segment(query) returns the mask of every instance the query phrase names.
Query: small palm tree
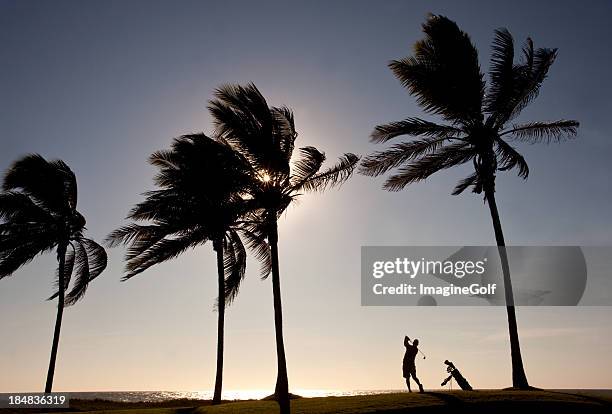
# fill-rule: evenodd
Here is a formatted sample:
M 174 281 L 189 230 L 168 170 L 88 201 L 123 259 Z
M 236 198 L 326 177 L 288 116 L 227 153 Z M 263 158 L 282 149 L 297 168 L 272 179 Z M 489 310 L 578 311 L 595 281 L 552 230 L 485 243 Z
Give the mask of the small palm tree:
M 395 75 L 417 100 L 426 112 L 441 116 L 446 123 L 440 124 L 417 118 L 412 118 L 377 126 L 371 136 L 373 142 L 384 143 L 398 136 L 411 136 L 420 138 L 394 145 L 389 149 L 374 153 L 364 159 L 360 171 L 366 175 L 377 176 L 399 167 L 398 171 L 387 179 L 383 187 L 390 191 L 399 191 L 409 184 L 424 180 L 436 172 L 469 162 L 473 164 L 474 172 L 458 184 L 452 194 L 456 195 L 471 187 L 474 193 L 483 193 L 489 207 L 498 246 L 506 246 L 495 198 L 495 178 L 498 171 L 517 169 L 519 176 L 526 179 L 529 172 L 528 164 L 509 142 L 533 143 L 557 141 L 576 134 L 579 123 L 573 120 L 561 120 L 549 122 L 530 122 L 517 125 L 510 123 L 538 94 L 540 87 L 556 57 L 556 49 L 534 49 L 531 39 L 526 40 L 519 63 L 514 61 L 514 43 L 511 34 L 505 29 L 496 30 L 490 69 L 490 82 L 487 90 L 479 65 L 477 51 L 467 34 L 460 30 L 454 22 L 443 16 L 430 15 L 422 27 L 426 37 L 415 44 L 413 56 L 397 61 L 392 61 L 389 66 Z M 505 249 L 500 248 L 505 290 L 511 350 L 513 385 L 518 388 L 529 388 L 522 362 L 511 281 Z
M 244 173 L 244 161 L 226 144 L 214 140 L 201 133 L 183 136 L 174 140 L 171 149 L 154 153 L 149 162 L 160 170 L 154 181 L 160 189 L 146 193 L 146 199 L 134 207 L 128 216 L 131 220 L 148 222 L 144 224 L 129 224 L 111 233 L 107 239 L 110 248 L 119 244 L 129 244 L 126 256 L 126 274 L 123 280 L 127 280 L 152 266 L 176 257 L 187 250 L 211 242 L 217 257 L 218 297 L 217 302 L 218 316 L 217 361 L 215 387 L 213 403 L 221 403 L 224 341 L 225 308 L 236 296 L 246 268 L 246 252 L 241 236 L 253 250 L 262 263 L 262 274 L 267 275 L 269 271 L 269 252 L 265 241 L 240 226 L 239 218 L 246 213 L 243 194 L 251 179 L 249 175 Z
M 50 393 L 52 388 L 64 307 L 72 305 L 84 296 L 90 282 L 102 273 L 107 264 L 107 256 L 105 250 L 92 240 L 83 236 L 86 220 L 77 210 L 77 184 L 75 175 L 66 163 L 60 160 L 48 161 L 39 155 L 33 154 L 16 161 L 8 170 L 4 178 L 3 191 L 0 196 L 0 279 L 11 275 L 38 255 L 55 249 L 59 266 L 56 275 L 56 284 L 57 290 L 49 299 L 59 298 L 50 360 L 45 388 L 45 393 Z M 71 289 L 69 283 L 74 280 Z
M 297 137 L 292 110 L 286 107 L 271 107 L 253 83 L 244 86 L 236 85 L 226 85 L 219 88 L 209 106 L 216 128 L 216 135 L 227 143 L 248 162 L 257 186 L 248 189 L 250 210 L 256 212 L 251 221 L 244 224 L 256 236 L 267 238 L 270 247 L 278 371 L 275 393 L 282 414 L 290 412 L 287 369 L 283 337 L 282 312 L 279 264 L 277 220 L 286 209 L 302 192 L 319 191 L 341 184 L 349 178 L 358 162 L 358 157 L 349 153 L 343 155 L 337 164 L 324 171 L 320 171 L 326 156 L 314 147 L 300 147 L 298 155 L 294 154 L 294 142 Z

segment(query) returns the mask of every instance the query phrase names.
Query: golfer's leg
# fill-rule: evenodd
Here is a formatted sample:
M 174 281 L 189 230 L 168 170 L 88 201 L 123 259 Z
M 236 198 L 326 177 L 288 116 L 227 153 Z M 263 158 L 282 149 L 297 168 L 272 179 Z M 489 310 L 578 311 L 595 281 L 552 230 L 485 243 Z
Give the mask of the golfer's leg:
M 420 392 L 424 392 L 423 387 L 416 375 L 416 372 L 413 372 L 411 375 L 417 385 L 418 385 L 419 389 Z
M 410 376 L 406 377 L 406 382 L 408 389 L 409 392 L 411 392 L 410 381 Z

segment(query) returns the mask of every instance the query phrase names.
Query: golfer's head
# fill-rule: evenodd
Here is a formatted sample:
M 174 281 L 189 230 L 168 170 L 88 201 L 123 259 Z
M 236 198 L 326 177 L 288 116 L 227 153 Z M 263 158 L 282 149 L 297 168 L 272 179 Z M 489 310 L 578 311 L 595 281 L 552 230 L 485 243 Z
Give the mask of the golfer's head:
M 419 342 L 419 341 L 418 339 L 414 339 L 413 344 L 415 345 L 413 346 L 418 346 Z

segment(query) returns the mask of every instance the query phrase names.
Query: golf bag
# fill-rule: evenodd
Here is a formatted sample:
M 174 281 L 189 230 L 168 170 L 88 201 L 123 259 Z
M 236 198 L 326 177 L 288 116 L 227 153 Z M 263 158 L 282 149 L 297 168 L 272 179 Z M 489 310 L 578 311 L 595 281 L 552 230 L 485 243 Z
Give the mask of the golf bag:
M 441 387 L 445 385 L 452 379 L 454 379 L 462 390 L 466 390 L 471 391 L 472 387 L 465 378 L 455 366 L 451 361 L 445 360 L 444 362 L 447 366 L 447 372 L 451 374 L 441 383 Z

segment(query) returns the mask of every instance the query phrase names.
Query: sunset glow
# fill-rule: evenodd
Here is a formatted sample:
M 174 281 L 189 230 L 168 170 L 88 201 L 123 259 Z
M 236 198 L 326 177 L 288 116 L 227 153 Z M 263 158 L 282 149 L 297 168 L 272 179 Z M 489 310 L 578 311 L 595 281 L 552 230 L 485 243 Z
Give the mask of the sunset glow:
M 215 385 L 218 329 L 224 330 L 223 397 L 254 400 L 274 393 L 277 376 L 276 308 L 281 307 L 289 391 L 306 397 L 353 394 L 406 389 L 403 373 L 404 335 L 417 338 L 428 359 L 418 358 L 418 375 L 427 390 L 437 389 L 447 375 L 443 360 L 453 360 L 477 390 L 512 386 L 506 306 L 365 306 L 362 301 L 362 251 L 369 246 L 494 246 L 502 240 L 509 246 L 612 246 L 611 145 L 609 128 L 612 52 L 612 2 L 524 2 L 522 8 L 509 1 L 477 2 L 435 1 L 286 1 L 247 2 L 133 0 L 128 2 L 60 0 L 52 2 L 0 0 L 1 103 L 0 118 L 0 179 L 13 162 L 29 153 L 66 161 L 78 182 L 78 211 L 88 220 L 83 232 L 105 249 L 104 270 L 95 280 L 73 277 L 89 290 L 63 311 L 53 391 L 153 391 L 169 397 L 211 398 Z M 470 54 L 483 75 L 460 85 L 485 84 L 490 94 L 492 45 L 498 28 L 506 27 L 513 36 L 517 63 L 531 44 L 559 54 L 541 87 L 519 99 L 534 98 L 519 116 L 507 115 L 509 125 L 560 119 L 581 121 L 576 135 L 557 145 L 530 145 L 530 135 L 504 135 L 521 158 L 507 158 L 492 167 L 500 224 L 492 223 L 489 205 L 476 177 L 462 194 L 451 196 L 457 183 L 477 173 L 478 159 L 418 177 L 406 163 L 434 153 L 448 143 L 416 148 L 411 141 L 450 137 L 461 147 L 465 125 L 444 112 L 471 110 L 459 97 L 449 106 L 421 103 L 448 85 L 432 82 L 431 93 L 415 94 L 389 66 L 390 61 L 410 62 L 415 52 L 429 50 L 422 27 L 431 12 L 445 15 L 466 32 L 478 53 Z M 516 307 L 516 322 L 526 377 L 537 388 L 612 388 L 612 307 L 600 306 Z M 57 250 L 41 242 L 42 255 L 23 255 L 24 264 L 0 279 L 0 392 L 37 392 L 44 388 L 58 307 L 56 275 L 59 267 Z M 269 146 L 247 141 L 253 152 L 292 148 L 294 156 L 265 159 L 242 157 L 250 167 L 235 182 L 216 216 L 200 215 L 198 191 L 162 191 L 161 164 L 173 167 L 175 158 L 163 159 L 176 138 L 200 134 L 219 146 L 225 132 L 271 137 Z M 283 146 L 273 141 L 281 127 L 252 132 L 259 124 L 228 110 L 239 125 L 221 128 L 210 107 L 216 92 L 223 85 L 245 85 L 254 83 L 268 104 L 257 108 L 290 108 L 298 138 Z M 345 153 L 356 154 L 354 166 L 384 149 L 416 152 L 382 160 L 396 169 L 368 175 L 356 166 L 341 185 L 327 176 Z M 150 254 L 161 261 L 126 280 L 126 259 L 140 246 L 158 246 L 176 249 Z M 160 231 L 134 245 L 107 242 L 111 232 L 128 227 L 144 232 L 152 222 L 166 230 L 186 225 L 168 237 Z M 175 179 L 181 185 L 216 190 L 227 176 L 210 167 L 193 179 Z M 425 119 L 419 129 L 375 139 L 378 125 L 398 125 L 415 118 Z M 380 279 L 395 283 L 398 272 L 383 270 L 395 257 L 376 259 Z M 389 176 L 413 173 L 405 187 L 384 188 Z M 166 208 L 134 214 L 134 208 L 149 197 Z M 255 219 L 234 207 L 239 201 L 266 211 Z M 427 159 L 416 167 L 433 168 L 430 164 L 462 160 L 457 155 Z M 266 254 L 275 255 L 278 278 L 266 276 Z M 507 169 L 529 162 L 528 181 Z M 64 255 L 65 266 L 80 270 L 83 261 Z M 221 313 L 216 307 L 225 292 L 235 293 Z M 270 209 L 269 202 L 295 200 L 287 209 Z M 441 133 L 424 127 L 434 122 L 453 126 Z M 233 251 L 223 244 L 234 237 L 243 239 Z M 298 156 L 316 146 L 309 165 Z M 242 219 L 221 228 L 219 216 Z M 188 202 L 167 207 L 162 196 Z M 25 245 L 35 245 L 38 232 L 31 232 Z M 225 153 L 192 150 L 188 155 Z M 151 153 L 159 156 L 157 165 L 148 162 Z M 12 217 L 0 210 L 0 224 Z M 285 184 L 299 188 L 292 193 L 281 188 Z M 264 222 L 266 231 L 248 231 Z M 504 237 L 496 238 L 497 227 L 505 229 Z M 230 280 L 240 288 L 224 290 Z M 465 144 L 469 151 L 486 146 Z M 485 293 L 467 290 L 464 297 Z M 267 204 L 254 199 L 263 193 Z M 260 243 L 257 253 L 248 242 Z

